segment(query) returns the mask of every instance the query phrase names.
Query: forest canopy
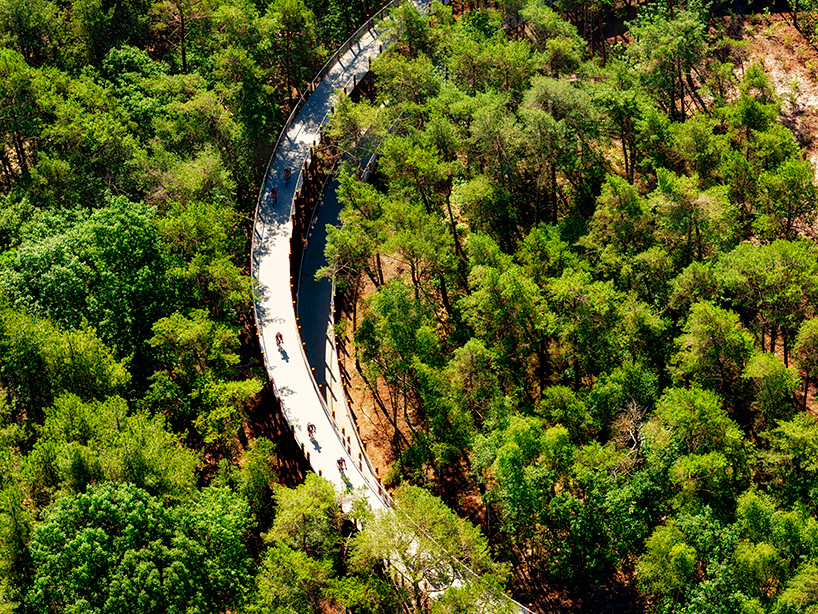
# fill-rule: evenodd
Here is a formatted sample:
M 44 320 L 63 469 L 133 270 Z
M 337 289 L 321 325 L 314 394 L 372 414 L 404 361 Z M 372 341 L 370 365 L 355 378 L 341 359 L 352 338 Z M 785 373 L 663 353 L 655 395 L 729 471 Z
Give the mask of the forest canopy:
M 184 612 L 313 613 L 482 612 L 502 591 L 539 612 L 807 613 L 818 605 L 818 432 L 814 396 L 818 375 L 816 184 L 810 135 L 790 119 L 804 110 L 746 43 L 755 29 L 776 27 L 812 43 L 818 8 L 801 1 L 782 14 L 724 3 L 674 2 L 616 3 L 521 0 L 433 2 L 427 16 L 405 2 L 383 23 L 392 42 L 372 64 L 372 95 L 339 96 L 321 157 L 337 160 L 342 224 L 328 231 L 327 257 L 345 312 L 338 334 L 359 384 L 356 400 L 372 407 L 401 523 L 343 500 L 328 481 L 310 472 L 299 486 L 283 471 L 276 443 L 255 422 L 273 408 L 254 328 L 247 258 L 255 197 L 279 130 L 313 75 L 344 39 L 381 6 L 371 0 L 0 0 L 0 612 Z M 361 163 L 377 148 L 379 166 L 368 182 L 361 181 Z M 439 580 L 437 598 L 425 594 L 430 576 Z
M 374 63 L 378 96 L 335 114 L 332 134 L 353 159 L 341 184 L 343 226 L 329 235 L 327 274 L 337 274 L 352 304 L 349 338 L 374 414 L 393 432 L 391 481 L 421 484 L 480 521 L 500 559 L 511 563 L 513 586 L 545 611 L 597 610 L 676 612 L 805 612 L 816 606 L 811 592 L 814 552 L 810 433 L 815 433 L 811 340 L 816 314 L 815 169 L 805 154 L 810 138 L 782 121 L 794 105 L 741 40 L 743 19 L 764 24 L 763 16 L 730 16 L 714 5 L 646 3 L 626 22 L 627 34 L 615 42 L 603 33 L 627 12 L 625 6 L 532 2 L 469 7 L 435 5 L 427 20 L 405 7 L 394 15 L 397 44 Z M 379 172 L 369 187 L 360 183 L 346 121 L 369 113 L 371 127 L 395 124 L 380 144 Z M 375 112 L 381 104 L 391 111 L 386 120 Z

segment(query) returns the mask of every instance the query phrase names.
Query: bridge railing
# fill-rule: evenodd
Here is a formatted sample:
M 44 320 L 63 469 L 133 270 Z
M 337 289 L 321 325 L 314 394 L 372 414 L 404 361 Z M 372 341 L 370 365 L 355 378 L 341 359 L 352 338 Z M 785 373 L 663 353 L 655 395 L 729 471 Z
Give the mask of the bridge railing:
M 265 180 L 269 173 L 270 167 L 276 156 L 290 126 L 310 95 L 335 65 L 339 63 L 341 56 L 363 37 L 363 35 L 371 30 L 375 24 L 382 20 L 386 11 L 399 5 L 402 0 L 391 0 L 378 11 L 374 16 L 370 18 L 344 42 L 332 56 L 328 59 L 309 84 L 304 88 L 295 106 L 292 110 L 279 135 L 272 152 L 265 173 Z

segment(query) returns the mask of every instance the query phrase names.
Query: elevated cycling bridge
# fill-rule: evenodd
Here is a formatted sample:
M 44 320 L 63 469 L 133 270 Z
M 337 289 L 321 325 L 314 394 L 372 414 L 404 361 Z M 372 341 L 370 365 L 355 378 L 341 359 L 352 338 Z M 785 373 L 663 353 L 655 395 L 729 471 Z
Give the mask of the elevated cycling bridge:
M 333 106 L 337 91 L 345 89 L 351 91 L 369 70 L 370 63 L 381 51 L 383 29 L 377 28 L 386 11 L 400 3 L 396 0 L 391 2 L 357 31 L 324 66 L 299 100 L 281 132 L 268 165 L 257 202 L 251 249 L 251 274 L 254 279 L 254 307 L 257 329 L 266 371 L 272 383 L 282 411 L 313 470 L 333 482 L 341 492 L 362 488 L 374 510 L 391 508 L 391 500 L 369 459 L 344 398 L 338 396 L 338 387 L 333 386 L 330 405 L 326 402 L 312 372 L 301 336 L 296 301 L 293 291 L 292 264 L 301 261 L 300 254 L 291 253 L 301 245 L 300 237 L 293 241 L 295 201 L 302 188 Z M 306 430 L 309 423 L 316 424 L 316 436 L 310 437 Z M 305 321 L 305 325 L 325 327 L 327 322 Z M 280 333 L 284 341 L 279 348 L 275 336 Z M 338 469 L 338 459 L 343 459 L 345 470 Z M 291 169 L 292 175 L 285 178 L 286 169 Z M 329 340 L 332 352 L 334 338 Z
M 307 300 L 300 291 L 301 301 L 293 294 L 293 275 L 301 276 L 302 254 L 292 252 L 301 248 L 302 237 L 294 237 L 296 204 L 328 121 L 338 90 L 352 91 L 368 72 L 372 61 L 382 50 L 384 29 L 378 26 L 388 10 L 399 5 L 400 0 L 393 0 L 370 19 L 344 43 L 307 87 L 286 122 L 274 147 L 257 200 L 252 237 L 250 268 L 254 283 L 254 313 L 264 365 L 283 413 L 313 470 L 331 481 L 340 492 L 363 491 L 374 511 L 391 509 L 393 504 L 367 454 L 345 396 L 338 366 L 333 329 L 332 289 L 311 290 Z M 324 396 L 313 372 L 301 334 L 302 324 L 314 328 L 310 338 L 324 340 L 324 347 L 313 347 L 309 350 L 324 357 L 316 362 L 327 365 L 326 373 L 319 374 L 326 387 Z M 428 11 L 431 1 L 411 0 L 420 11 Z M 327 197 L 337 207 L 333 186 Z M 317 427 L 312 437 L 306 429 L 310 422 Z M 278 333 L 284 338 L 280 348 L 275 340 Z M 301 282 L 306 286 L 311 274 L 307 272 Z M 530 611 L 515 602 L 521 613 Z M 338 459 L 343 459 L 344 470 L 338 468 Z M 313 243 L 311 251 L 324 251 Z M 307 271 L 315 269 L 314 263 L 307 266 Z M 323 241 L 319 231 L 314 238 Z M 287 168 L 293 174 L 285 178 Z

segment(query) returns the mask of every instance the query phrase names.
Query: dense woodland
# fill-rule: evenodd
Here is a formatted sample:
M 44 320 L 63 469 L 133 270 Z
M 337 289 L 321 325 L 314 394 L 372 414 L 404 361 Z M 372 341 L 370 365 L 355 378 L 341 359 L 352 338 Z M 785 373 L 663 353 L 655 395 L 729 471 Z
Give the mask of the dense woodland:
M 541 2 L 457 14 L 437 6 L 430 22 L 405 8 L 396 16 L 397 45 L 374 66 L 380 97 L 372 103 L 340 104 L 331 133 L 353 160 L 343 181 L 344 226 L 331 234 L 328 253 L 352 303 L 354 351 L 382 419 L 392 425 L 393 481 L 424 485 L 463 510 L 465 483 L 479 492 L 482 523 L 498 560 L 510 563 L 511 585 L 548 611 L 586 607 L 588 611 L 719 612 L 808 612 L 818 607 L 817 424 L 812 412 L 816 357 L 818 285 L 815 170 L 778 114 L 798 100 L 777 94 L 762 64 L 749 61 L 747 45 L 737 38 L 753 16 L 720 18 L 697 3 L 644 5 L 628 26 L 627 43 L 601 45 L 582 37 L 588 5 L 563 6 L 567 22 Z M 379 177 L 370 185 L 357 181 L 355 159 L 382 137 Z
M 343 515 L 331 484 L 311 474 L 295 489 L 282 486 L 271 439 L 247 437 L 249 411 L 266 381 L 253 331 L 247 241 L 259 181 L 279 129 L 309 79 L 338 44 L 379 5 L 368 0 L 0 0 L 0 612 L 366 613 L 502 611 L 495 592 L 504 589 L 537 611 L 786 614 L 818 610 L 818 424 L 813 413 L 818 370 L 818 261 L 815 170 L 779 114 L 798 100 L 778 93 L 761 63 L 749 61 L 742 26 L 756 16 L 731 14 L 730 4 L 655 2 L 638 6 L 528 0 L 435 4 L 428 19 L 406 4 L 388 25 L 397 43 L 373 64 L 377 95 L 367 102 L 341 98 L 327 136 L 347 159 L 340 173 L 344 224 L 331 232 L 327 252 L 350 319 L 339 331 L 386 426 L 393 463 L 388 479 L 407 523 L 374 517 L 361 505 Z M 459 564 L 454 555 L 481 576 L 429 601 L 423 581 Z M 810 3 L 795 3 L 788 14 L 812 41 L 816 12 Z M 380 166 L 372 182 L 359 182 L 360 164 L 377 146 Z M 606 37 L 628 15 L 623 37 Z

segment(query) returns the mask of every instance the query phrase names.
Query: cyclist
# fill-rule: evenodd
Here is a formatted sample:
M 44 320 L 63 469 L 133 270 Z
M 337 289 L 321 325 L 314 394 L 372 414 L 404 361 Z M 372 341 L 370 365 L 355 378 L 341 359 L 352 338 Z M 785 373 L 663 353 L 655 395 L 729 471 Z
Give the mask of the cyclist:
M 273 188 L 271 194 L 274 205 L 274 207 L 277 203 L 277 189 Z
M 284 170 L 284 174 L 285 183 L 286 185 L 289 181 L 291 176 L 291 170 L 290 168 L 286 168 Z
M 346 470 L 346 463 L 345 459 L 341 457 L 337 461 L 338 470 L 342 472 Z
M 279 349 L 279 351 L 282 347 L 283 341 L 283 336 L 281 332 L 280 331 L 276 333 L 275 338 L 277 346 Z
M 307 431 L 310 436 L 314 435 L 316 431 L 316 427 L 313 423 L 309 422 L 307 426 Z

